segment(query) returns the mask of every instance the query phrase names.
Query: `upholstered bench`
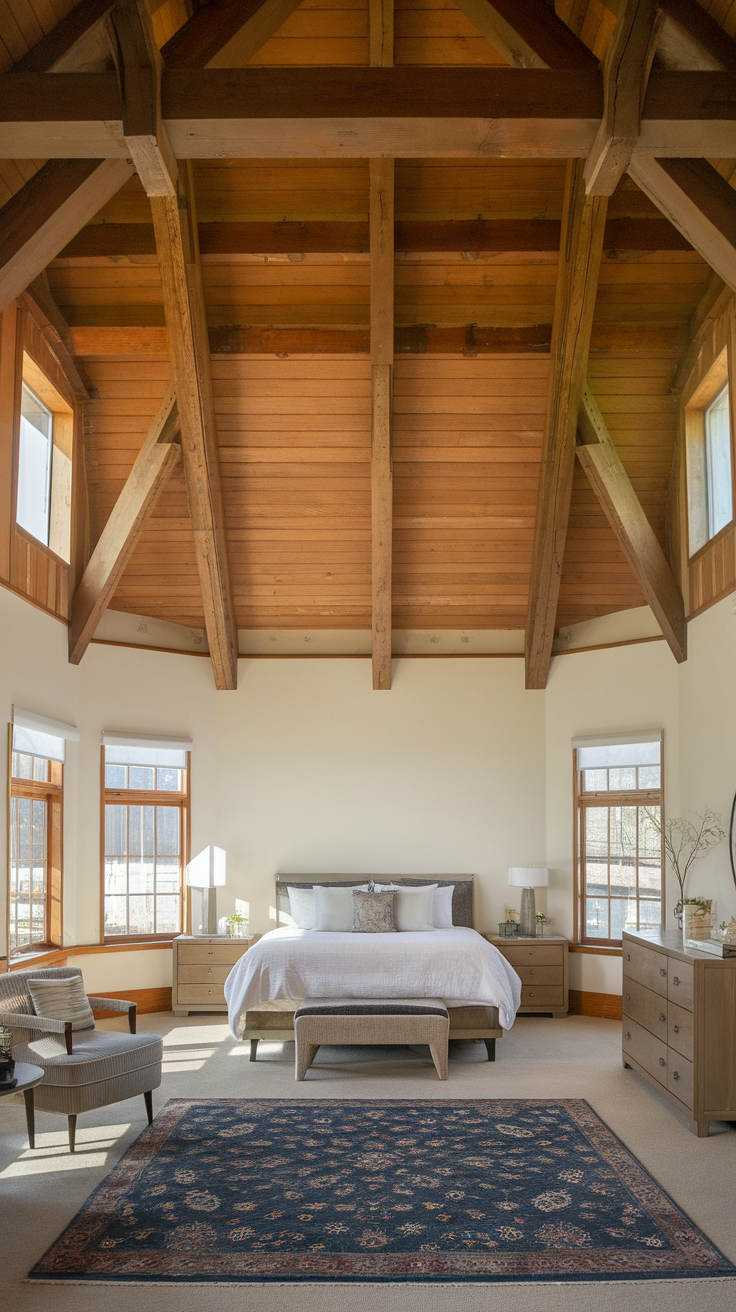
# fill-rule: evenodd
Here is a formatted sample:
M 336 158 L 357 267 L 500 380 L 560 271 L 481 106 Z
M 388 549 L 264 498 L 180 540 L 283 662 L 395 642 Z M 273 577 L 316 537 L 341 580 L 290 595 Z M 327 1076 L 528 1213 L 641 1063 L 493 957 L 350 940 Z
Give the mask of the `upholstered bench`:
M 447 1008 L 441 999 L 396 999 L 308 998 L 301 1003 L 295 1013 L 294 1026 L 296 1049 L 296 1080 L 303 1081 L 320 1045 L 386 1044 L 395 1045 L 428 1044 L 440 1080 L 447 1080 L 449 1021 Z

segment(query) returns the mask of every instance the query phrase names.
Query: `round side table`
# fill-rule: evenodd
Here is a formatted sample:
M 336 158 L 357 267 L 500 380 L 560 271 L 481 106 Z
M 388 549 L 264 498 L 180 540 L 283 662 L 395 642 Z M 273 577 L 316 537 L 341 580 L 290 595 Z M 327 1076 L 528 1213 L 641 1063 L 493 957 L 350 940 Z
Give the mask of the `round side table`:
M 29 1143 L 31 1149 L 35 1148 L 35 1132 L 34 1089 L 43 1079 L 45 1073 L 42 1068 L 32 1064 L 19 1061 L 15 1063 L 15 1075 L 17 1082 L 13 1088 L 0 1088 L 0 1096 L 12 1093 L 22 1092 L 24 1096 Z

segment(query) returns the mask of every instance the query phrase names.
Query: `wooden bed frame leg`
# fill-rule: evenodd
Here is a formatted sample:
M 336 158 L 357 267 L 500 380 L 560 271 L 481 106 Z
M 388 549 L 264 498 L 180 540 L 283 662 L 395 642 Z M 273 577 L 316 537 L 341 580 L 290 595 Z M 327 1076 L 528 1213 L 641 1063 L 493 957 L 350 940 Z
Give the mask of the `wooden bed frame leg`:
M 489 1061 L 494 1063 L 496 1054 L 495 1049 L 496 1042 L 495 1038 L 487 1038 L 484 1040 Z
M 257 1058 L 257 1050 L 259 1039 L 250 1039 L 250 1061 L 255 1062 Z

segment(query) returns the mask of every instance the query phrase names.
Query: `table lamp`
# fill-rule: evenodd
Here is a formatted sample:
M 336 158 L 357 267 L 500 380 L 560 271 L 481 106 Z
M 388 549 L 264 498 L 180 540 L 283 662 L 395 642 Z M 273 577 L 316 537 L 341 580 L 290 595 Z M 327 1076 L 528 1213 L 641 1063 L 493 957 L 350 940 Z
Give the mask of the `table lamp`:
M 187 864 L 187 885 L 201 889 L 202 895 L 202 923 L 198 932 L 204 936 L 217 935 L 218 931 L 217 920 L 216 887 L 225 885 L 226 879 L 226 852 L 217 846 L 208 846 Z
M 549 885 L 549 870 L 545 867 L 509 867 L 509 885 L 522 888 L 522 894 L 520 924 L 520 936 L 536 937 L 536 915 L 534 887 L 545 887 Z

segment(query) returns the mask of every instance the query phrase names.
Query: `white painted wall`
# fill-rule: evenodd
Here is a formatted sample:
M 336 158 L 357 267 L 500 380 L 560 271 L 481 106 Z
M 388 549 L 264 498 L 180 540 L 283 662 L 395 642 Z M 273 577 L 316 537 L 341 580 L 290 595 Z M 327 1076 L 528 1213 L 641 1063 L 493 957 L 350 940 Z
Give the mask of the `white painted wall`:
M 556 657 L 546 692 L 525 692 L 522 659 L 413 660 L 397 661 L 392 692 L 373 693 L 368 662 L 348 659 L 240 661 L 238 692 L 215 694 L 209 662 L 201 657 L 92 645 L 79 668 L 68 665 L 66 628 L 0 588 L 0 720 L 9 721 L 12 703 L 79 725 L 82 741 L 69 745 L 65 785 L 65 943 L 93 943 L 99 939 L 100 734 L 105 728 L 192 735 L 194 741 L 192 781 L 192 851 L 214 842 L 228 851 L 228 884 L 220 894 L 221 914 L 233 908 L 236 896 L 250 903 L 253 930 L 269 929 L 275 873 L 475 873 L 477 884 L 476 924 L 493 929 L 507 905 L 518 904 L 519 891 L 507 889 L 508 865 L 549 863 L 552 887 L 538 898 L 562 932 L 572 932 L 572 780 L 570 738 L 578 733 L 658 727 L 665 729 L 667 810 L 671 813 L 713 805 L 727 820 L 736 779 L 736 618 L 729 598 L 690 624 L 690 659 L 678 668 L 663 641 Z M 169 983 L 167 952 L 80 957 L 91 989 L 149 987 Z M 597 992 L 620 992 L 620 960 L 575 954 L 571 959 L 571 986 Z M 691 889 L 715 894 L 728 919 L 736 908 L 725 843 L 701 869 Z M 0 845 L 5 862 L 7 816 L 0 810 Z M 0 769 L 4 789 L 6 761 L 3 753 Z

